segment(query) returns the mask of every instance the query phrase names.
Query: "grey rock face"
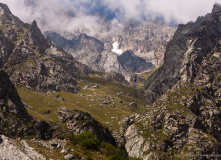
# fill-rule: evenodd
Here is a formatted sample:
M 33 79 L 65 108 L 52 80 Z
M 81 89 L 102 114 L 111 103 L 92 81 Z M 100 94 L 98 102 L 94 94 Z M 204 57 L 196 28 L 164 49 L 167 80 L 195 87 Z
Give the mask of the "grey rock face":
M 98 36 L 100 40 L 86 35 L 87 34 L 81 34 L 78 36 L 73 36 L 72 40 L 67 39 L 63 37 L 59 34 L 54 32 L 45 32 L 45 36 L 49 36 L 52 40 L 57 46 L 62 48 L 82 63 L 87 65 L 98 71 L 104 71 L 108 72 L 113 71 L 125 74 L 129 74 L 138 72 L 142 72 L 153 68 L 153 62 L 157 66 L 162 64 L 162 60 L 164 56 L 165 46 L 172 36 L 176 28 L 169 27 L 164 25 L 151 22 L 146 24 L 140 23 L 135 25 L 130 24 L 126 24 L 124 29 L 120 35 L 108 35 L 105 37 L 100 37 Z M 128 65 L 124 64 L 126 63 L 121 57 L 125 58 L 129 60 Z M 115 43 L 118 44 L 117 48 L 113 46 Z M 120 50 L 121 53 L 119 54 L 116 50 Z M 129 29 L 128 25 L 131 25 Z M 124 54 L 123 57 L 120 54 Z
M 65 72 L 65 70 L 59 65 L 57 65 L 46 58 L 42 58 L 42 59 L 27 63 L 25 68 L 23 68 L 23 70 L 24 71 L 15 73 L 12 77 L 12 79 L 15 83 L 16 84 L 22 84 L 28 88 L 34 90 L 35 90 L 46 93 L 48 90 L 57 91 L 64 91 L 74 93 L 78 93 L 76 92 L 80 89 L 74 77 L 71 75 Z
M 159 69 L 156 74 L 152 75 L 151 78 L 156 78 L 156 80 L 148 81 L 147 92 L 148 98 L 156 102 L 150 106 L 150 112 L 145 114 L 143 118 L 136 120 L 133 124 L 128 127 L 124 133 L 125 147 L 129 156 L 141 157 L 146 160 L 155 159 L 173 159 L 177 157 L 185 158 L 185 155 L 191 154 L 198 155 L 202 155 L 206 154 L 211 155 L 220 153 L 221 149 L 220 142 L 221 137 L 220 104 L 220 56 L 221 49 L 220 34 L 220 13 L 214 12 L 210 18 L 199 18 L 195 24 L 190 23 L 184 26 L 179 26 L 175 36 L 176 42 L 181 42 L 180 39 L 184 40 L 186 45 L 179 43 L 175 44 L 173 39 L 168 45 L 166 54 L 172 59 L 165 58 L 164 66 Z M 161 97 L 155 101 L 156 97 L 156 90 L 161 91 Z M 214 156 L 213 159 L 219 159 L 219 156 Z M 175 50 L 170 49 L 172 43 Z M 155 90 L 149 89 L 155 85 Z M 176 65 L 177 61 L 183 62 Z M 197 157 L 189 157 L 189 159 L 193 159 Z M 166 70 L 170 67 L 171 70 Z M 201 26 L 198 24 L 200 22 Z
M 220 79 L 221 61 L 220 57 L 221 49 L 221 41 L 219 41 L 216 46 L 214 50 L 210 53 L 209 54 L 206 59 L 204 59 L 195 79 L 194 78 L 194 83 L 200 86 L 202 86 L 207 87 L 210 92 L 211 92 L 216 99 L 220 99 L 221 98 L 221 94 L 220 85 L 221 87 Z M 217 104 L 219 105 L 219 100 L 217 100 Z
M 81 34 L 77 40 L 71 43 L 73 44 L 69 45 L 64 48 L 68 53 L 72 53 L 70 54 L 79 61 L 84 64 L 86 64 L 96 70 L 101 70 L 98 65 L 99 62 L 102 55 L 101 54 L 104 49 L 104 45 L 103 42 L 99 41 L 99 40 L 92 37 L 90 37 L 85 34 Z M 67 48 L 69 49 L 66 49 Z
M 45 32 L 45 36 L 49 36 L 52 40 L 57 46 L 62 48 L 69 53 L 76 59 L 80 62 L 87 65 L 95 70 L 101 70 L 101 69 L 98 64 L 99 64 L 102 54 L 101 56 L 101 52 L 102 53 L 104 49 L 104 43 L 95 38 L 88 36 L 85 34 L 80 34 L 79 37 L 75 38 L 71 40 L 66 39 L 60 35 L 54 32 Z
M 24 107 L 18 94 L 15 87 L 13 85 L 9 79 L 8 75 L 5 72 L 1 71 L 0 72 L 0 99 L 2 100 L 1 103 L 1 110 L 3 110 L 7 112 L 10 112 L 17 115 L 21 115 L 19 116 L 28 118 L 28 114 Z
M 38 27 L 35 21 L 30 25 L 25 24 L 16 17 L 9 12 L 5 12 L 0 15 L 0 23 L 2 27 L 0 34 L 2 38 L 0 41 L 0 48 L 3 48 L 0 52 L 0 59 L 2 60 L 0 66 L 3 70 L 7 72 L 14 84 L 18 85 L 22 85 L 30 89 L 35 90 L 46 93 L 48 90 L 57 91 L 64 91 L 68 92 L 75 93 L 79 90 L 79 86 L 77 85 L 76 78 L 83 76 L 86 76 L 89 72 L 92 73 L 93 71 L 84 65 L 78 62 L 70 55 L 66 53 L 62 50 L 57 48 L 52 45 L 50 39 L 45 39 Z
M 191 27 L 187 26 L 186 27 L 182 26 L 179 26 L 177 30 L 173 39 L 168 43 L 165 55 L 164 62 L 163 66 L 158 69 L 145 83 L 143 87 L 143 89 L 145 89 L 146 96 L 146 100 L 150 102 L 154 101 L 162 95 L 177 82 L 179 74 L 180 63 L 182 62 L 184 53 L 185 53 L 187 49 L 186 47 L 187 37 L 190 33 L 188 32 L 191 32 Z
M 28 45 L 33 45 L 37 51 L 39 51 L 40 54 L 43 54 L 46 49 L 50 47 L 50 45 L 44 37 L 37 25 L 37 22 L 35 21 L 34 20 L 28 29 L 28 31 L 24 34 L 23 39 L 26 43 Z
M 132 50 L 135 54 L 136 55 L 141 57 L 145 59 L 149 62 L 151 62 L 155 65 L 160 65 L 163 63 L 162 59 L 164 56 L 166 45 L 172 38 L 175 32 L 176 28 L 174 27 L 170 27 L 160 22 L 139 22 L 127 21 L 122 32 L 123 33 L 117 33 L 120 34 L 112 37 L 111 36 L 111 41 L 112 43 L 116 42 L 119 44 L 118 49 L 120 49 L 124 52 L 128 50 Z
M 111 134 L 111 133 L 108 128 L 104 128 L 101 124 L 92 117 L 91 116 L 90 114 L 82 112 L 78 110 L 72 110 L 70 111 L 68 110 L 64 107 L 60 107 L 58 110 L 58 116 L 61 122 L 63 123 L 67 122 L 67 128 L 72 132 L 77 135 L 81 133 L 86 131 L 91 132 L 95 135 L 96 138 L 102 141 L 108 142 L 114 144 L 115 144 L 115 141 Z
M 0 100 L 1 104 L 0 111 L 0 119 L 1 125 L 0 127 L 2 131 L 5 135 L 9 135 L 11 133 L 15 135 L 16 134 L 23 134 L 23 128 L 25 123 L 33 119 L 28 115 L 28 114 L 23 104 L 22 103 L 20 98 L 15 88 L 10 81 L 8 76 L 2 71 L 0 71 Z M 16 115 L 20 120 L 20 122 L 18 119 L 17 121 Z
M 157 70 L 154 74 L 152 74 L 148 81 L 144 84 L 143 88 L 146 92 L 146 101 L 153 102 L 162 95 L 176 83 L 180 78 L 184 79 L 185 76 L 182 76 L 182 74 L 187 75 L 186 79 L 191 82 L 196 75 L 188 75 L 197 73 L 199 66 L 202 62 L 202 61 L 213 48 L 220 38 L 220 34 L 221 34 L 219 30 L 220 22 L 217 18 L 218 18 L 219 13 L 213 13 L 212 16 L 199 17 L 195 23 L 189 23 L 185 25 L 179 25 L 179 26 L 172 41 L 168 43 L 165 55 L 164 61 L 164 65 Z
M 136 87 L 138 83 L 143 82 L 144 82 L 145 78 L 144 76 L 136 74 L 132 74 L 130 77 L 130 81 L 129 81 L 131 86 Z
M 212 10 L 212 13 L 219 12 L 221 11 L 221 5 L 219 3 L 215 3 Z
M 16 90 L 6 73 L 2 71 L 0 71 L 0 104 L 1 102 L 0 111 L 0 123 L 1 123 L 0 127 L 1 133 L 5 135 L 10 137 L 35 135 L 40 138 L 45 139 L 50 138 L 52 135 L 53 130 L 50 128 L 49 124 L 43 121 L 37 121 L 32 118 L 27 112 Z
M 46 160 L 46 158 L 42 156 L 42 155 L 38 153 L 24 141 L 21 141 L 21 145 L 23 146 L 18 146 L 9 138 L 2 135 L 1 134 L 0 153 L 0 159 L 7 159 L 12 160 L 10 159 L 17 160 Z
M 9 57 L 12 52 L 13 48 L 14 48 L 14 44 L 7 39 L 4 34 L 2 30 L 0 28 L 0 49 L 2 53 L 0 56 L 0 68 L 2 68 L 3 67 L 5 63 L 7 63 Z
M 1 3 L 0 6 L 0 21 L 1 29 L 5 34 L 5 38 L 6 36 L 9 41 L 15 41 L 19 40 L 16 38 L 19 37 L 23 34 L 24 34 L 25 30 L 26 29 L 30 26 L 24 23 L 18 18 L 15 16 L 13 16 L 7 5 Z
M 125 141 L 125 147 L 129 155 L 130 156 L 141 157 L 146 160 L 150 160 L 153 150 L 159 152 L 154 152 L 157 159 L 163 159 L 174 158 L 175 154 L 170 154 L 177 149 L 180 153 L 176 156 L 185 157 L 185 154 L 190 154 L 194 150 L 196 154 L 206 154 L 219 153 L 221 148 L 219 143 L 220 141 L 219 131 L 221 126 L 219 118 L 220 112 L 213 98 L 208 98 L 209 96 L 199 90 L 197 86 L 193 84 L 194 85 L 185 85 L 177 89 L 168 91 L 151 106 L 151 110 L 145 117 L 129 126 L 124 133 Z M 167 157 L 164 157 L 164 153 L 166 153 Z
M 117 72 L 121 72 L 122 70 L 122 68 L 119 62 L 118 61 L 118 55 L 115 53 L 108 51 L 103 51 L 102 54 L 102 56 L 100 60 L 99 65 L 105 72 L 110 72 L 112 71 Z
M 113 72 L 106 73 L 104 76 L 104 80 L 105 78 L 108 82 L 109 81 L 115 82 L 120 84 L 129 85 L 129 83 L 128 83 L 123 75 L 119 73 L 115 72 L 111 71 Z
M 8 7 L 7 5 L 1 3 L 0 6 L 1 10 L 0 11 L 1 11 L 1 15 L 4 15 L 8 13 L 10 14 L 11 12 Z
M 122 54 L 123 55 L 118 56 L 118 61 L 121 66 L 122 66 L 122 70 L 125 70 L 126 73 L 139 73 L 147 70 L 150 69 L 154 68 L 153 64 L 148 62 L 142 58 L 141 58 L 137 56 L 131 51 L 127 51 Z

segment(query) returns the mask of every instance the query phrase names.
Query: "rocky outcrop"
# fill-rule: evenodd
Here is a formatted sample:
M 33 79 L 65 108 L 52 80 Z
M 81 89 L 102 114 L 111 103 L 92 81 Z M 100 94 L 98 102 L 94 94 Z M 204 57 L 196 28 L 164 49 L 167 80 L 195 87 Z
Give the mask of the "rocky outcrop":
M 71 44 L 64 47 L 64 50 L 71 54 L 72 56 L 82 63 L 87 65 L 95 70 L 101 70 L 98 64 L 100 60 L 102 51 L 104 50 L 104 43 L 95 38 L 88 36 L 85 34 L 81 34 L 76 40 L 72 40 Z
M 75 79 L 83 76 L 87 76 L 88 73 L 93 73 L 93 71 L 89 68 L 75 60 L 72 56 L 68 54 L 61 49 L 59 49 L 52 45 L 50 39 L 45 39 L 39 28 L 38 29 L 37 24 L 34 20 L 31 25 L 25 24 L 12 14 L 7 9 L 0 15 L 1 33 L 3 39 L 1 39 L 0 46 L 2 49 L 0 53 L 0 59 L 2 60 L 0 66 L 3 70 L 7 72 L 14 84 L 18 85 L 22 85 L 30 89 L 38 91 L 45 93 L 49 90 L 58 91 L 63 91 L 75 93 L 80 89 Z
M 104 75 L 103 78 L 107 80 L 108 81 L 109 81 L 121 84 L 128 85 L 129 85 L 129 84 L 128 80 L 127 82 L 124 76 L 122 74 L 115 72 L 111 71 L 113 72 L 109 72 Z
M 30 160 L 35 159 L 42 160 L 46 160 L 46 158 L 40 154 L 38 153 L 23 140 L 20 142 L 20 146 L 19 146 L 9 138 L 4 136 L 5 135 L 0 135 L 0 159 L 8 159 L 21 160 L 19 159 L 26 160 Z
M 221 5 L 219 3 L 215 3 L 213 6 L 212 13 L 220 12 L 221 10 Z
M 17 135 L 22 135 L 23 133 L 24 128 L 23 128 L 25 123 L 26 125 L 32 118 L 30 117 L 25 109 L 15 88 L 10 81 L 8 76 L 2 70 L 0 73 L 0 98 L 1 102 L 0 115 L 1 126 L 0 127 L 1 132 L 2 132 L 7 135 L 11 135 L 10 134 L 14 135 L 19 134 Z
M 64 107 L 60 107 L 58 110 L 58 114 L 59 120 L 63 123 L 67 123 L 67 128 L 73 133 L 77 135 L 81 133 L 86 131 L 91 132 L 93 133 L 95 137 L 101 141 L 109 142 L 110 143 L 115 144 L 115 141 L 109 130 L 109 129 L 104 127 L 89 114 L 78 110 L 69 110 Z
M 0 98 L 2 101 L 1 109 L 19 115 L 21 115 L 21 117 L 28 117 L 28 114 L 23 105 L 17 92 L 15 87 L 13 85 L 9 79 L 8 75 L 5 72 L 1 71 L 0 72 Z M 4 105 L 6 106 L 8 107 L 4 107 Z
M 127 51 L 122 54 L 123 55 L 118 56 L 118 61 L 121 66 L 122 66 L 122 70 L 126 72 L 127 73 L 140 73 L 149 69 L 153 69 L 154 67 L 152 63 L 146 62 L 146 60 L 144 60 L 144 59 L 137 56 L 131 51 Z
M 2 68 L 6 62 L 7 62 L 9 57 L 12 52 L 14 45 L 14 44 L 7 39 L 4 34 L 2 30 L 0 28 L 0 49 L 2 53 L 0 56 L 0 68 Z
M 28 31 L 24 34 L 23 39 L 22 37 L 24 43 L 26 43 L 26 45 L 31 46 L 32 46 L 32 48 L 36 50 L 36 53 L 38 53 L 42 55 L 44 55 L 42 54 L 46 51 L 45 50 L 51 46 L 50 44 L 51 43 L 47 41 L 44 37 L 37 25 L 37 22 L 35 21 L 34 20 L 28 29 Z
M 10 41 L 16 42 L 24 33 L 29 26 L 28 24 L 23 23 L 20 19 L 13 15 L 12 14 L 10 10 L 7 5 L 0 3 L 0 27 L 3 32 L 4 32 L 5 36 Z
M 132 74 L 130 77 L 130 81 L 129 81 L 131 86 L 133 87 L 137 87 L 138 84 L 142 82 L 143 83 L 145 79 L 145 77 L 141 75 L 136 74 Z
M 118 55 L 115 53 L 108 51 L 103 51 L 102 54 L 102 56 L 100 60 L 99 65 L 105 72 L 112 72 L 110 71 L 118 72 L 122 71 L 122 68 L 119 62 L 118 61 Z
M 141 157 L 146 160 L 151 159 L 153 153 L 157 159 L 166 159 L 170 158 L 174 159 L 176 156 L 184 158 L 188 154 L 192 154 L 193 157 L 188 158 L 194 158 L 194 156 L 218 154 L 220 151 L 220 135 L 219 131 L 221 126 L 220 119 L 220 113 L 219 108 L 216 104 L 214 99 L 209 96 L 206 92 L 199 87 L 193 84 L 186 84 L 182 87 L 181 81 L 180 84 L 179 89 L 170 90 L 153 104 L 151 107 L 151 111 L 145 115 L 145 117 L 128 127 L 124 133 L 125 139 L 125 147 L 129 155 L 135 157 Z
M 103 53 L 102 51 L 102 56 L 99 63 L 100 68 L 102 68 L 105 72 L 109 72 L 113 71 L 116 72 L 121 73 L 124 75 L 130 75 L 134 73 L 140 73 L 151 69 L 155 67 L 154 66 L 152 63 L 148 62 L 144 59 L 134 54 L 133 51 L 127 51 L 120 55 L 117 54 L 113 52 L 108 51 L 104 51 Z
M 16 42 L 19 36 L 20 37 L 24 32 L 24 31 L 27 27 L 27 25 L 20 21 L 17 17 L 13 16 L 12 17 L 9 15 L 12 15 L 7 5 L 3 4 L 0 3 L 0 47 L 1 51 L 0 58 L 0 68 L 2 68 L 3 67 L 6 62 L 7 64 L 8 59 L 12 52 L 15 46 L 16 45 L 12 42 Z
M 15 137 L 19 136 L 20 137 L 34 135 L 38 137 L 43 139 L 47 139 L 51 137 L 52 135 L 53 130 L 47 122 L 34 120 L 27 112 L 15 88 L 9 79 L 9 78 L 5 72 L 1 71 L 0 72 L 0 104 L 1 102 L 0 109 L 0 133 L 10 137 Z
M 143 87 L 146 93 L 146 101 L 153 102 L 162 95 L 169 89 L 171 89 L 174 84 L 182 77 L 182 74 L 190 74 L 197 73 L 198 69 L 202 62 L 202 61 L 213 48 L 220 38 L 220 32 L 219 28 L 220 24 L 220 19 L 218 21 L 219 13 L 213 13 L 212 15 L 208 14 L 204 17 L 199 17 L 195 23 L 189 23 L 185 25 L 179 25 L 173 39 L 168 43 L 165 55 L 164 61 L 164 65 L 161 67 L 153 74 L 150 77 L 145 83 Z M 188 75 L 190 82 L 192 77 L 193 78 L 197 75 Z
M 173 159 L 177 158 L 186 159 L 219 159 L 219 154 L 221 150 L 220 142 L 220 138 L 221 123 L 220 119 L 221 115 L 220 108 L 220 55 L 221 50 L 220 39 L 220 12 L 214 11 L 208 20 L 206 17 L 202 23 L 202 18 L 197 19 L 201 22 L 201 26 L 198 26 L 198 23 L 180 26 L 174 38 L 179 42 L 178 34 L 180 35 L 187 45 L 185 47 L 183 42 L 175 44 L 173 39 L 168 45 L 166 55 L 170 56 L 173 55 L 173 59 L 169 61 L 166 56 L 164 66 L 159 69 L 156 74 L 152 75 L 151 78 L 156 78 L 156 81 L 152 79 L 152 85 L 148 80 L 149 88 L 154 84 L 158 91 L 163 91 L 162 96 L 149 106 L 150 112 L 145 114 L 143 118 L 139 119 L 133 124 L 124 132 L 125 142 L 125 148 L 130 156 L 141 157 L 146 160 L 153 159 Z M 171 43 L 174 47 L 174 51 L 178 54 L 172 54 Z M 176 60 L 182 62 L 180 65 L 173 62 Z M 182 32 L 189 33 L 188 35 L 182 34 Z M 170 66 L 172 70 L 167 70 Z M 157 97 L 152 96 L 153 100 Z M 153 93 L 157 90 L 151 90 Z M 152 94 L 147 92 L 145 93 L 150 95 Z M 162 71 L 168 71 L 165 73 Z
M 68 72 L 58 63 L 57 64 L 50 59 L 48 58 L 43 58 L 43 57 L 39 59 L 34 59 L 27 62 L 25 62 L 25 67 L 24 65 L 21 71 L 19 72 L 14 73 L 11 78 L 16 85 L 23 85 L 28 88 L 34 90 L 39 91 L 45 93 L 49 91 L 47 90 L 58 91 L 64 91 L 73 93 L 77 93 L 77 92 L 80 88 L 77 84 L 76 79 L 72 76 L 78 73 L 77 72 L 73 74 L 69 73 L 67 73 L 74 69 L 74 67 L 69 71 Z M 73 61 L 69 61 L 69 66 L 74 65 Z M 54 52 L 57 52 L 55 48 Z M 6 71 L 8 71 L 7 68 Z
M 221 83 L 220 78 L 221 74 L 220 73 L 221 67 L 220 63 L 221 65 L 221 40 L 219 40 L 219 41 L 214 49 L 207 57 L 207 58 L 202 61 L 202 65 L 201 65 L 196 77 L 195 79 L 194 77 L 194 83 L 200 86 L 206 87 L 209 92 L 213 95 L 213 97 L 217 99 L 217 103 L 219 107 L 220 105 L 219 99 L 221 98 Z

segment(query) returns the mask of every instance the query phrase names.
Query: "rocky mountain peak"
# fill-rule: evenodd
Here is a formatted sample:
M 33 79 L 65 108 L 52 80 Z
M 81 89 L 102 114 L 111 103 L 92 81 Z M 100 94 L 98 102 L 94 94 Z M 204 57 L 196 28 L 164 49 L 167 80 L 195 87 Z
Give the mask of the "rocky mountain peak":
M 11 12 L 7 5 L 5 4 L 0 3 L 0 15 L 7 14 L 11 14 Z
M 216 2 L 213 6 L 212 13 L 219 12 L 221 11 L 221 4 L 220 4 Z
M 28 30 L 24 36 L 24 38 L 29 45 L 33 45 L 37 47 L 38 47 L 38 51 L 41 53 L 45 51 L 45 50 L 50 47 L 49 46 L 46 39 L 44 37 L 37 25 L 37 22 L 35 21 L 33 21 Z
M 90 37 L 85 33 L 81 33 L 79 37 L 81 39 L 88 39 Z
M 77 44 L 79 45 L 75 47 L 78 47 L 75 49 L 79 50 L 81 49 L 85 50 L 88 50 L 94 52 L 96 52 L 100 54 L 104 49 L 104 45 L 103 42 L 93 37 L 91 37 L 84 33 L 82 33 L 81 35 L 80 33 L 79 39 L 78 39 L 76 44 Z

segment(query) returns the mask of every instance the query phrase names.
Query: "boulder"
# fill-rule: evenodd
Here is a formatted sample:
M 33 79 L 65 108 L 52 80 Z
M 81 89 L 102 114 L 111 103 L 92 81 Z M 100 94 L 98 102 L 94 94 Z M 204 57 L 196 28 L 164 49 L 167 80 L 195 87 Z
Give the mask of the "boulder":
M 101 124 L 93 118 L 90 114 L 77 110 L 69 110 L 64 107 L 60 107 L 58 110 L 58 116 L 61 122 L 63 123 L 67 122 L 67 128 L 73 133 L 77 135 L 83 132 L 87 131 L 93 133 L 98 140 L 108 142 L 114 144 L 115 144 L 115 141 L 111 133 L 108 128 L 104 128 L 102 124 Z
M 133 102 L 132 101 L 129 105 L 130 107 L 137 108 L 137 103 Z
M 67 155 L 63 157 L 66 158 L 64 159 L 71 160 L 75 158 L 74 155 L 70 154 Z

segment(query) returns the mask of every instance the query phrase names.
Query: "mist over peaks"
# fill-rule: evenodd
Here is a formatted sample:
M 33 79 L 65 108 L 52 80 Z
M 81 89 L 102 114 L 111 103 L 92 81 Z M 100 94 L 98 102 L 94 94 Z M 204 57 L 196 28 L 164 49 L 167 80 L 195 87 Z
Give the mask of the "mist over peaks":
M 0 0 L 9 6 L 12 12 L 25 22 L 30 23 L 35 19 L 43 32 L 49 30 L 54 31 L 65 30 L 71 32 L 75 31 L 84 32 L 92 36 L 99 35 L 107 35 L 111 33 L 116 33 L 123 29 L 123 22 L 130 20 L 140 21 L 144 21 L 160 19 L 169 24 L 186 23 L 191 20 L 194 21 L 197 17 L 209 12 L 213 9 L 211 7 L 215 2 L 221 3 L 221 0 L 193 0 L 178 1 L 176 0 L 161 0 L 157 1 L 153 0 L 130 0 L 129 2 L 126 0 L 60 0 L 19 0 L 21 1 L 13 0 Z

